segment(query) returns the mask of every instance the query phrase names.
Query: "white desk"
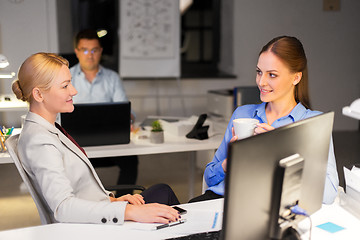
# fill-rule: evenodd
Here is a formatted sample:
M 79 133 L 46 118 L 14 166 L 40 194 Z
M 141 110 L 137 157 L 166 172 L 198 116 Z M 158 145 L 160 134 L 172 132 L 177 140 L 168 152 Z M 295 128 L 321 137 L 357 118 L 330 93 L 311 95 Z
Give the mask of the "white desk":
M 184 137 L 176 137 L 165 134 L 165 142 L 161 144 L 153 144 L 148 141 L 150 140 L 140 140 L 132 139 L 129 144 L 116 145 L 98 146 L 86 147 L 84 148 L 89 158 L 117 156 L 139 155 L 158 154 L 164 153 L 185 152 L 193 152 L 205 150 L 214 150 L 218 148 L 223 138 L 223 134 L 218 134 L 209 138 L 210 139 L 202 140 L 188 139 Z M 7 152 L 3 153 L 0 153 L 0 164 L 14 163 Z
M 27 111 L 29 107 L 28 103 L 17 99 L 14 95 L 0 95 L 0 110 L 1 112 L 16 111 Z
M 312 221 L 312 230 L 311 239 L 314 240 L 320 239 L 333 240 L 356 240 L 360 239 L 360 220 L 341 207 L 336 203 L 330 205 L 323 205 L 321 209 L 313 214 L 311 217 Z M 346 229 L 344 229 L 334 233 L 331 233 L 315 226 L 329 222 L 333 223 Z M 305 219 L 299 225 L 299 229 L 303 232 L 302 239 L 307 240 L 309 239 L 309 220 Z
M 83 239 L 92 240 L 121 238 L 122 239 L 163 239 L 191 234 L 197 232 L 212 231 L 221 229 L 221 216 L 215 228 L 209 225 L 210 222 L 202 221 L 204 214 L 209 214 L 217 212 L 221 213 L 223 209 L 223 199 L 209 201 L 189 204 L 184 204 L 180 206 L 188 211 L 187 222 L 177 226 L 154 231 L 136 230 L 135 226 L 140 223 L 128 222 L 121 226 L 113 225 L 87 224 L 64 224 L 62 223 L 10 230 L 0 232 L 0 240 L 46 240 L 51 239 L 56 240 L 60 239 L 75 240 Z M 323 205 L 322 209 L 312 215 L 313 228 L 312 235 L 312 240 L 335 239 L 341 239 L 352 240 L 359 239 L 360 233 L 360 220 L 356 218 L 345 210 L 336 203 L 332 205 Z M 319 225 L 327 222 L 331 222 L 343 227 L 345 227 L 345 229 L 335 233 L 329 233 L 315 226 Z M 308 220 L 305 220 L 299 224 L 303 230 L 302 239 L 308 239 Z
M 165 133 L 164 139 L 164 143 L 160 144 L 154 144 L 149 142 L 149 139 L 138 139 L 138 134 L 134 136 L 133 134 L 131 137 L 131 141 L 129 144 L 98 146 L 86 147 L 84 148 L 89 158 L 104 157 L 118 156 L 137 155 L 143 155 L 165 153 L 184 152 L 188 152 L 206 150 L 210 150 L 218 148 L 223 138 L 226 126 L 219 129 L 217 133 L 218 133 L 208 139 L 204 140 L 189 139 L 185 137 L 180 137 Z M 146 131 L 143 135 L 147 135 Z
M 185 137 L 180 137 L 165 133 L 165 142 L 161 144 L 154 144 L 150 143 L 149 139 L 139 139 L 137 136 L 149 134 L 149 132 L 144 132 L 136 134 L 132 134 L 130 143 L 128 144 L 98 146 L 86 147 L 84 148 L 89 158 L 120 156 L 143 155 L 167 153 L 184 152 L 189 152 L 189 200 L 194 196 L 194 181 L 196 165 L 196 152 L 206 150 L 214 150 L 218 148 L 223 138 L 226 126 L 227 123 L 221 122 L 214 122 L 213 125 L 214 128 L 212 136 L 208 139 L 204 140 L 189 139 Z M 0 163 L 13 163 L 8 153 L 0 153 Z
M 202 215 L 205 211 L 210 214 L 216 211 L 222 212 L 223 202 L 222 200 L 212 200 L 206 202 L 180 205 L 180 206 L 188 211 L 187 215 L 189 214 L 187 223 L 159 230 L 147 231 L 149 230 L 138 230 L 134 229 L 138 223 L 130 222 L 125 222 L 124 225 L 111 225 L 89 224 L 65 224 L 61 223 L 57 224 L 45 225 L 34 227 L 11 230 L 0 232 L 0 239 L 3 240 L 36 240 L 46 240 L 50 239 L 57 240 L 61 240 L 65 239 L 70 240 L 76 240 L 83 239 L 90 240 L 94 239 L 98 240 L 103 239 L 132 239 L 137 240 L 141 239 L 154 240 L 186 235 L 200 231 L 220 230 L 221 225 L 213 228 L 206 223 L 197 220 L 196 216 Z M 221 219 L 217 222 L 221 223 Z
M 165 133 L 164 139 L 164 143 L 160 144 L 154 144 L 149 142 L 149 139 L 139 139 L 137 134 L 136 136 L 132 136 L 130 144 L 118 145 L 99 146 L 87 147 L 84 148 L 89 158 L 103 157 L 120 156 L 143 155 L 167 153 L 184 152 L 188 152 L 189 170 L 188 178 L 189 184 L 189 199 L 194 198 L 194 188 L 196 164 L 196 152 L 204 150 L 213 150 L 217 149 L 222 141 L 226 126 L 219 125 L 217 129 L 218 133 L 208 139 L 204 140 L 189 139 L 185 137 L 180 137 Z

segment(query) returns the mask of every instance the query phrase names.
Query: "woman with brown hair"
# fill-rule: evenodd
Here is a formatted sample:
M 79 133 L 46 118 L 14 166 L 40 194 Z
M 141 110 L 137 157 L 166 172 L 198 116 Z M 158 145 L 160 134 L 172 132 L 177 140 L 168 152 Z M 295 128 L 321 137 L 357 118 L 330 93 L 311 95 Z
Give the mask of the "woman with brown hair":
M 204 177 L 206 182 L 209 187 L 204 194 L 189 201 L 191 202 L 210 199 L 219 198 L 224 196 L 224 190 L 227 159 L 227 152 L 229 143 L 237 140 L 233 128 L 233 120 L 239 118 L 252 118 L 257 119 L 259 123 L 255 129 L 255 134 L 259 134 L 294 122 L 321 114 L 321 112 L 311 110 L 308 89 L 308 82 L 307 59 L 301 42 L 296 37 L 281 36 L 273 39 L 263 47 L 260 52 L 256 69 L 256 83 L 260 91 L 261 104 L 240 106 L 234 112 L 228 125 L 224 138 L 213 159 L 206 167 Z M 325 203 L 332 203 L 337 194 L 337 188 L 339 183 L 335 159 L 332 142 L 330 143 L 329 156 L 325 186 L 323 201 Z

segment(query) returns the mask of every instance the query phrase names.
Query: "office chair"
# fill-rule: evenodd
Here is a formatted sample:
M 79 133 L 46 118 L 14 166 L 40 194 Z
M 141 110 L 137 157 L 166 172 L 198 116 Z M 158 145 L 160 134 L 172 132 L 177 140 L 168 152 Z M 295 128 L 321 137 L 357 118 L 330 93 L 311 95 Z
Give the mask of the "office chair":
M 205 180 L 205 178 L 203 175 L 202 188 L 202 194 L 204 194 L 208 187 L 208 186 Z
M 10 156 L 13 160 L 15 164 L 22 179 L 30 193 L 36 205 L 40 218 L 42 225 L 54 223 L 57 221 L 53 218 L 52 214 L 51 210 L 50 210 L 45 202 L 38 193 L 33 186 L 27 174 L 24 169 L 20 160 L 18 157 L 17 146 L 19 135 L 19 134 L 10 137 L 6 140 L 5 144 L 8 152 Z
M 127 185 L 123 184 L 125 185 L 116 185 L 108 186 L 104 186 L 106 190 L 111 191 L 128 190 L 137 190 L 141 191 L 141 192 L 145 190 L 146 188 L 140 185 Z
M 8 152 L 10 156 L 13 160 L 15 164 L 22 179 L 26 186 L 36 205 L 40 218 L 42 225 L 55 223 L 57 222 L 53 216 L 51 209 L 47 205 L 45 201 L 33 186 L 33 185 L 28 175 L 24 169 L 20 159 L 19 160 L 17 148 L 18 141 L 20 134 L 18 134 L 10 137 L 6 140 L 5 144 Z M 142 191 L 146 189 L 142 186 L 136 185 L 116 185 L 105 188 L 109 190 L 109 191 L 113 191 L 127 189 L 133 189 Z

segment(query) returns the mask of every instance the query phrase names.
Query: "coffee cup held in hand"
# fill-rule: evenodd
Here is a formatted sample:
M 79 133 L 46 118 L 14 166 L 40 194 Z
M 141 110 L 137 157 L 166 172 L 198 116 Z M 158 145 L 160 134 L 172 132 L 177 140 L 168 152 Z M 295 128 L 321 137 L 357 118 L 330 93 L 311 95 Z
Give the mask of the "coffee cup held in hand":
M 254 131 L 256 127 L 257 123 L 259 123 L 260 122 L 256 119 L 248 118 L 239 118 L 233 120 L 233 125 L 235 134 L 238 138 L 238 140 L 246 138 L 251 136 L 254 135 Z

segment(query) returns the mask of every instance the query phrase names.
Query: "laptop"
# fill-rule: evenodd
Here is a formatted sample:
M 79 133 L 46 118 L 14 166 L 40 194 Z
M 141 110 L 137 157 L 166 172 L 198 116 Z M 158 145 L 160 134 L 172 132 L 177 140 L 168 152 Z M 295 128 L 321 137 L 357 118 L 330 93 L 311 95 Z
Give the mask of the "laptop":
M 61 125 L 77 142 L 81 147 L 92 146 L 112 145 L 121 144 L 128 144 L 130 141 L 131 102 L 125 102 L 97 103 L 88 103 L 74 104 L 75 110 L 70 113 L 60 113 L 60 119 Z

